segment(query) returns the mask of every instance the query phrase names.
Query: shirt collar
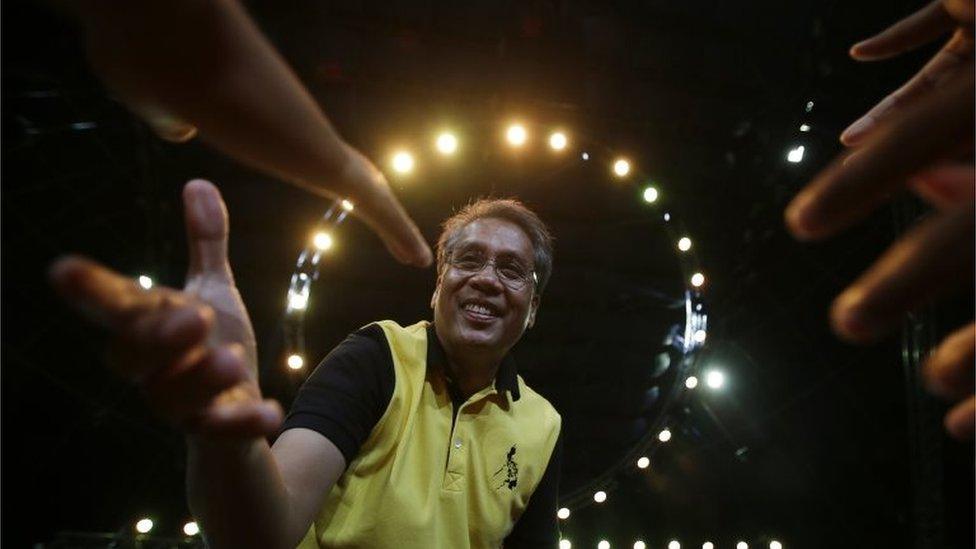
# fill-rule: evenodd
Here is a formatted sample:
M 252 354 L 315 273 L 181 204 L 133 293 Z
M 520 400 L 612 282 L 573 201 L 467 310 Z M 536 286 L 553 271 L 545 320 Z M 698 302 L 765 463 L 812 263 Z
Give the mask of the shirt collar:
M 497 391 L 508 391 L 512 396 L 513 401 L 519 400 L 520 396 L 517 375 L 517 366 L 512 354 L 508 353 L 503 359 L 496 374 L 494 386 Z M 440 367 L 446 376 L 450 376 L 446 354 L 436 334 L 433 323 L 429 322 L 427 326 L 427 367 L 435 366 Z

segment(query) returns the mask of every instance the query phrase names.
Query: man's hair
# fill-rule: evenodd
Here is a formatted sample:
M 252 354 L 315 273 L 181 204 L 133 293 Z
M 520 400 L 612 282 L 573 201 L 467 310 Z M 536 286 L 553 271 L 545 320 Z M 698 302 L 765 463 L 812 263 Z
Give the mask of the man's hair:
M 478 219 L 493 218 L 505 220 L 517 224 L 528 236 L 534 249 L 534 270 L 538 280 L 536 290 L 541 295 L 551 275 L 553 259 L 553 238 L 548 228 L 537 215 L 517 199 L 502 199 L 482 198 L 470 203 L 443 222 L 442 231 L 437 243 L 437 263 L 438 273 L 442 273 L 452 251 L 463 228 Z

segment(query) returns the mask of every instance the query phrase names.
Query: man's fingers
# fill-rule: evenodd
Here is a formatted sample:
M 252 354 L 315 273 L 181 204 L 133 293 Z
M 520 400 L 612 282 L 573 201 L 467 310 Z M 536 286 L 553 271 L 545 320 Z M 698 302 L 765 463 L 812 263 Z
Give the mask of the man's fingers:
M 855 44 L 850 51 L 850 56 L 857 60 L 866 61 L 885 59 L 905 52 L 927 43 L 947 31 L 955 24 L 952 18 L 942 5 L 941 0 L 935 0 L 928 5 L 874 36 Z
M 127 318 L 134 308 L 152 299 L 148 292 L 139 287 L 136 282 L 84 257 L 76 256 L 68 256 L 58 259 L 49 269 L 49 277 L 54 288 L 61 296 L 90 320 L 104 327 L 113 328 L 121 321 Z
M 280 404 L 273 400 L 214 404 L 195 420 L 191 427 L 192 431 L 197 434 L 213 436 L 237 438 L 246 438 L 271 435 L 279 429 L 284 418 L 284 414 Z
M 827 237 L 847 227 L 866 215 L 886 199 L 888 194 L 902 187 L 907 177 L 944 156 L 946 150 L 971 135 L 974 111 L 973 73 L 971 64 L 951 84 L 932 92 L 904 111 L 903 115 L 873 136 L 858 155 L 845 162 L 836 160 L 795 197 L 785 212 L 787 226 L 795 237 L 806 240 Z
M 109 347 L 108 364 L 122 376 L 138 383 L 171 369 L 178 368 L 195 358 L 189 354 L 192 349 L 205 343 L 214 323 L 214 314 L 211 308 L 194 304 L 185 304 L 175 307 L 163 306 L 135 317 L 119 328 L 115 337 Z
M 834 301 L 832 312 L 832 323 L 836 332 L 847 340 L 866 342 L 877 338 L 898 322 L 903 314 L 928 301 L 938 294 L 971 281 L 973 272 L 974 224 L 974 213 L 969 204 L 930 219 L 915 227 L 897 242 L 863 275 Z
M 231 279 L 231 272 L 227 255 L 228 227 L 229 223 L 226 206 L 217 188 L 210 182 L 200 179 L 189 181 L 183 188 L 184 211 L 190 256 L 189 269 L 189 276 L 203 274 Z
M 947 431 L 954 438 L 961 440 L 969 440 L 973 438 L 976 425 L 976 395 L 971 397 L 953 407 L 945 417 L 944 423 Z
M 972 203 L 976 198 L 976 167 L 972 164 L 944 164 L 915 175 L 910 179 L 909 186 L 913 191 L 935 207 L 941 209 L 949 209 L 959 204 Z
M 250 379 L 244 361 L 244 352 L 240 345 L 235 344 L 222 347 L 206 353 L 193 363 L 183 368 L 171 368 L 155 377 L 146 387 L 149 403 L 162 416 L 179 425 L 202 414 L 213 399 L 222 392 L 229 389 L 235 385 Z
M 955 400 L 974 393 L 974 361 L 976 361 L 976 323 L 971 323 L 947 336 L 929 356 L 924 367 L 924 374 L 927 386 L 934 393 L 942 397 Z
M 936 87 L 941 85 L 957 71 L 966 66 L 971 59 L 972 41 L 965 30 L 960 29 L 938 53 L 909 81 L 881 101 L 867 113 L 853 123 L 841 133 L 840 140 L 845 146 L 858 146 L 882 123 L 896 113 L 905 108 Z

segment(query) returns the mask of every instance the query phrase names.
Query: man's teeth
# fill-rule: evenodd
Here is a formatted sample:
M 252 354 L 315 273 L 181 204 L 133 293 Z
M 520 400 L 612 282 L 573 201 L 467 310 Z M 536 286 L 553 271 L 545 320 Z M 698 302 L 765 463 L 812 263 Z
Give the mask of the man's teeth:
M 488 316 L 495 316 L 495 313 L 488 308 L 482 305 L 476 304 L 471 303 L 464 306 L 465 310 L 473 312 L 477 314 Z

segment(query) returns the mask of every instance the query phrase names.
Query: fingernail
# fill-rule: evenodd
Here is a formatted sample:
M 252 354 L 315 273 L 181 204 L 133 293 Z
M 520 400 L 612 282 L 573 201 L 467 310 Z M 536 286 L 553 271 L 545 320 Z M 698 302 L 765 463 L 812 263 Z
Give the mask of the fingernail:
M 865 306 L 862 292 L 855 289 L 849 289 L 840 295 L 835 301 L 833 307 L 833 325 L 838 334 L 847 339 L 859 341 L 872 339 L 876 337 L 880 327 L 877 319 L 869 309 Z
M 802 240 L 807 240 L 813 237 L 810 225 L 810 209 L 808 205 L 810 200 L 802 192 L 788 205 L 784 215 L 789 229 L 796 238 Z
M 846 128 L 842 133 L 840 137 L 841 142 L 847 145 L 853 144 L 867 132 L 874 125 L 874 121 L 868 117 L 862 117 Z

